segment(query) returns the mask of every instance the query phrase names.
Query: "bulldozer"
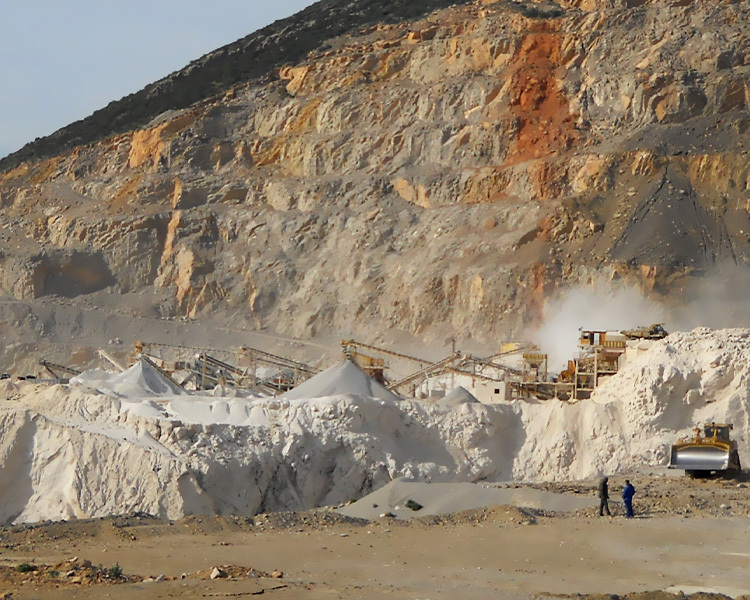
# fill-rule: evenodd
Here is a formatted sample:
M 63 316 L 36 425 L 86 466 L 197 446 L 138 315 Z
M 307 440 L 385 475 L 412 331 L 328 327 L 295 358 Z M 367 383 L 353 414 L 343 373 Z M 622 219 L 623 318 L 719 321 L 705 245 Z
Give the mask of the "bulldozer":
M 695 427 L 695 436 L 683 439 L 674 444 L 671 449 L 669 468 L 683 469 L 690 477 L 705 477 L 715 474 L 733 476 L 741 470 L 741 466 L 736 441 L 731 439 L 730 432 L 733 428 L 732 424 L 711 422 L 705 424 L 702 432 L 699 427 Z
M 630 330 L 623 330 L 621 333 L 629 339 L 640 339 L 653 340 L 665 338 L 669 333 L 664 329 L 663 324 L 653 324 L 649 326 L 640 326 Z

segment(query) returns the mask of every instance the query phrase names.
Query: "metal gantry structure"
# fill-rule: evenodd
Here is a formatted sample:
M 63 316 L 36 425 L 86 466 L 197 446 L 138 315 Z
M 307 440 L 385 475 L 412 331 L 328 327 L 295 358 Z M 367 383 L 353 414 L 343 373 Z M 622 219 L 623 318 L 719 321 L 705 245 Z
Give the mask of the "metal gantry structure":
M 81 374 L 82 371 L 77 369 L 52 362 L 44 359 L 39 359 L 39 365 L 42 366 L 53 378 L 53 379 L 60 383 L 68 383 L 70 378 Z
M 558 380 L 559 384 L 566 386 L 570 389 L 570 397 L 574 399 L 586 399 L 604 379 L 617 373 L 619 369 L 620 358 L 626 351 L 626 336 L 619 332 L 592 330 L 583 330 L 580 334 L 578 346 L 579 350 L 578 357 L 568 361 L 568 367 L 560 373 Z
M 404 390 L 411 387 L 410 392 L 413 395 L 418 387 L 427 380 L 445 375 L 463 375 L 475 380 L 499 383 L 509 380 L 523 381 L 525 370 L 511 367 L 497 362 L 501 357 L 519 351 L 499 353 L 487 358 L 480 357 L 459 351 L 453 347 L 447 356 L 437 361 L 431 361 L 347 338 L 341 342 L 344 355 L 354 361 L 367 373 L 376 368 L 380 381 L 396 394 L 403 394 Z M 361 348 L 380 354 L 393 357 L 418 365 L 417 370 L 392 382 L 385 373 L 386 368 L 385 359 L 362 353 Z M 542 358 L 546 377 L 546 355 L 537 354 Z
M 568 367 L 553 379 L 548 376 L 547 354 L 540 352 L 537 347 L 526 342 L 505 342 L 500 352 L 485 358 L 457 350 L 454 343 L 449 353 L 438 360 L 429 360 L 351 339 L 341 341 L 343 355 L 357 364 L 369 375 L 402 397 L 417 394 L 427 382 L 427 391 L 432 391 L 430 380 L 448 375 L 469 377 L 475 386 L 483 387 L 477 382 L 505 384 L 485 387 L 496 387 L 495 393 L 501 392 L 500 388 L 513 390 L 515 398 L 575 400 L 587 398 L 604 379 L 617 373 L 629 340 L 660 339 L 668 334 L 660 325 L 619 332 L 582 330 L 578 341 L 578 357 L 568 361 Z M 210 389 L 222 385 L 274 395 L 288 391 L 318 373 L 320 369 L 299 361 L 246 346 L 231 350 L 138 341 L 135 345 L 130 364 L 139 359 L 145 360 L 178 386 L 199 390 Z M 67 382 L 70 377 L 79 374 L 80 370 L 41 359 L 38 363 L 59 382 Z M 393 362 L 410 364 L 414 370 L 405 375 L 394 376 L 396 369 L 386 363 L 386 357 Z M 126 363 L 100 349 L 99 356 L 122 372 Z M 512 366 L 503 361 L 512 355 L 517 357 Z
M 198 390 L 210 389 L 220 385 L 229 385 L 237 388 L 263 392 L 275 395 L 290 390 L 319 372 L 317 368 L 296 360 L 245 346 L 232 351 L 209 348 L 201 348 L 193 346 L 137 342 L 135 348 L 136 355 L 145 356 L 164 371 L 171 374 L 180 372 L 184 375 L 178 383 L 182 387 L 191 384 Z M 273 370 L 273 374 L 259 374 L 259 369 L 266 367 Z

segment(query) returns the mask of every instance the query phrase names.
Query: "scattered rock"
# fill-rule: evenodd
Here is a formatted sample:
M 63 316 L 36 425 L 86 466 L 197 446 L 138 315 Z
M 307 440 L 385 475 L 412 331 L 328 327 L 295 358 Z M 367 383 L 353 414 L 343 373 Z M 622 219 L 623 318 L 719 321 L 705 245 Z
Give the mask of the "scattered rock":
M 210 579 L 226 578 L 228 576 L 226 571 L 218 567 L 214 567 L 211 572 L 210 575 Z

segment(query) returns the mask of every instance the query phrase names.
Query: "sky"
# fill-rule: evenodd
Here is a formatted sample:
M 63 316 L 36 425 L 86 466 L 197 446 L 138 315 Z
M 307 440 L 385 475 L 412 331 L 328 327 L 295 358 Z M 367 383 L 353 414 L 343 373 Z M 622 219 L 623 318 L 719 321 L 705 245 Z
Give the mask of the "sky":
M 1 0 L 0 5 L 0 158 L 19 149 L 26 143 L 49 134 L 185 66 L 192 60 L 249 34 L 277 20 L 291 15 L 311 4 L 314 0 L 158 0 L 129 0 L 125 2 L 106 0 Z

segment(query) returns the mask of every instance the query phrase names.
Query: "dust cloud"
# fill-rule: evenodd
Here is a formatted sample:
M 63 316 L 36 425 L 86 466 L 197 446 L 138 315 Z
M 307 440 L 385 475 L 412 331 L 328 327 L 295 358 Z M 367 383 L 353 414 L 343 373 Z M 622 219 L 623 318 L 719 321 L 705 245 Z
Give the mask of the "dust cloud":
M 569 288 L 553 299 L 545 307 L 543 323 L 538 330 L 529 334 L 531 339 L 539 345 L 540 349 L 548 354 L 548 368 L 550 372 L 558 372 L 567 366 L 567 361 L 578 355 L 579 330 L 617 331 L 655 323 L 665 323 L 666 312 L 663 306 L 644 297 L 638 289 L 602 282 L 590 287 Z
M 668 332 L 688 331 L 698 327 L 718 329 L 750 326 L 750 269 L 744 266 L 725 264 L 718 267 L 709 276 L 692 278 L 686 285 L 659 299 L 646 297 L 639 288 L 602 280 L 588 286 L 564 289 L 545 305 L 543 325 L 527 335 L 548 355 L 548 371 L 555 373 L 566 367 L 567 361 L 578 355 L 578 330 L 618 331 L 662 322 Z
M 682 301 L 673 307 L 669 318 L 671 326 L 676 330 L 686 331 L 701 326 L 717 329 L 737 327 L 745 328 L 750 327 L 750 267 L 725 264 L 720 267 L 709 277 L 693 279 L 684 289 Z

